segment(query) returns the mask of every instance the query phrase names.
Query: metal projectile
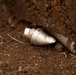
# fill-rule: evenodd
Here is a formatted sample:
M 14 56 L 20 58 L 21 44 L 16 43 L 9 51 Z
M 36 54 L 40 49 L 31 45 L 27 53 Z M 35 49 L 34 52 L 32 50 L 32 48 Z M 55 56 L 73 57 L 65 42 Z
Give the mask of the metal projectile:
M 52 37 L 48 35 L 40 29 L 39 28 L 37 29 L 31 28 L 33 29 L 29 28 L 25 28 L 24 32 L 24 36 L 25 36 L 31 41 L 29 42 L 35 45 L 46 45 L 51 44 L 56 42 L 56 40 Z

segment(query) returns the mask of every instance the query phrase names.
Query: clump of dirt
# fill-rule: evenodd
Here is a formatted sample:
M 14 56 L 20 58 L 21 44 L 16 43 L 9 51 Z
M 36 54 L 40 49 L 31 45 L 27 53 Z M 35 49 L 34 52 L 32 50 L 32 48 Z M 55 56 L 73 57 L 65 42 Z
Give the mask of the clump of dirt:
M 61 75 L 59 74 L 66 75 L 75 75 L 76 73 L 76 60 L 74 55 L 68 53 L 68 51 L 65 47 L 63 52 L 60 52 L 55 49 L 55 45 L 41 46 L 36 46 L 30 45 L 29 40 L 22 36 L 25 27 L 30 26 L 31 28 L 31 25 L 35 27 L 35 25 L 39 25 L 37 26 L 42 27 L 46 25 L 51 29 L 51 26 L 53 26 L 55 27 L 54 31 L 59 33 L 63 35 L 73 39 L 75 42 L 76 40 L 76 27 L 75 22 L 76 18 L 75 16 L 76 10 L 75 5 L 76 7 L 76 1 L 74 0 L 12 0 L 14 1 L 8 0 L 3 0 L 1 4 L 0 2 L 0 74 L 3 75 L 26 75 L 24 74 L 31 75 Z M 46 22 L 43 20 L 46 19 Z M 1 0 L 0 1 L 1 3 Z M 46 24 L 47 23 L 49 24 Z

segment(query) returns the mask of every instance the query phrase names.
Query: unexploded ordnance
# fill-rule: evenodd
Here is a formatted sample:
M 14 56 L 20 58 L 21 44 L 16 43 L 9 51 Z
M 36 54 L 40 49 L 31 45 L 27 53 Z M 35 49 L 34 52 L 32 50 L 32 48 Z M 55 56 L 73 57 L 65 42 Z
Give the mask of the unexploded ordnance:
M 56 42 L 56 40 L 52 37 L 48 35 L 40 29 L 39 28 L 37 29 L 31 28 L 33 29 L 29 28 L 25 28 L 24 32 L 24 36 L 25 36 L 31 41 L 29 42 L 35 45 L 46 45 L 51 44 Z

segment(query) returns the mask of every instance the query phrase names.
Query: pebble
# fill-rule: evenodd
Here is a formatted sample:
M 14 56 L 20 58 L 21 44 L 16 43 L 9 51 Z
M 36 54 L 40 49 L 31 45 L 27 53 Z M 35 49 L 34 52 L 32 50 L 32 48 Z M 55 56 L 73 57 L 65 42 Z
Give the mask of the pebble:
M 36 66 L 38 66 L 37 62 L 35 65 Z
M 65 58 L 67 58 L 67 54 L 64 52 L 63 52 L 59 54 L 64 55 Z
M 64 69 L 63 68 L 61 64 L 59 65 L 60 69 Z
M 59 43 L 57 43 L 55 47 L 55 49 L 59 51 L 63 51 L 63 45 L 62 45 Z
M 36 58 L 35 54 L 32 58 L 35 59 Z
M 72 71 L 72 75 L 73 74 L 76 72 Z
M 68 69 L 66 72 L 69 73 Z
M 3 42 L 0 42 L 0 46 L 4 45 L 3 44 Z
M 39 59 L 41 59 L 41 57 L 39 55 Z
M 10 54 L 4 54 L 4 56 L 10 57 Z
M 20 38 L 22 36 L 18 35 L 17 34 L 17 38 Z
M 22 70 L 22 66 L 19 66 L 18 72 L 19 71 L 21 71 Z
M 6 61 L 6 64 L 9 65 L 10 64 L 9 61 Z
M 14 27 L 16 25 L 12 24 L 11 23 L 11 27 Z

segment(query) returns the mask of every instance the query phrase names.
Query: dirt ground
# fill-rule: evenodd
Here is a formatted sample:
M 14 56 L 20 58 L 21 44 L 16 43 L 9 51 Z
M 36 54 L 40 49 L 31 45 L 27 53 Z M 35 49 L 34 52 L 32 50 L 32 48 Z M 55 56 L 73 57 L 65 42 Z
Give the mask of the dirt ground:
M 55 31 L 76 41 L 76 22 L 75 24 L 76 18 L 76 1 L 74 0 L 11 0 L 13 1 L 7 0 L 3 1 L 5 2 L 0 3 L 0 75 L 76 75 L 76 56 L 75 56 L 69 52 L 68 51 L 65 47 L 64 50 L 65 51 L 60 51 L 55 48 L 56 44 L 52 45 L 42 46 L 38 46 L 30 45 L 29 40 L 23 36 L 24 29 L 28 26 L 30 26 L 32 22 L 33 27 L 37 27 L 33 25 L 39 25 L 39 27 L 41 27 L 46 24 L 44 21 L 44 16 L 43 18 L 44 14 L 46 18 L 49 25 L 48 27 L 49 27 L 50 29 L 51 25 L 55 26 Z M 15 17 L 12 16 L 14 15 Z

